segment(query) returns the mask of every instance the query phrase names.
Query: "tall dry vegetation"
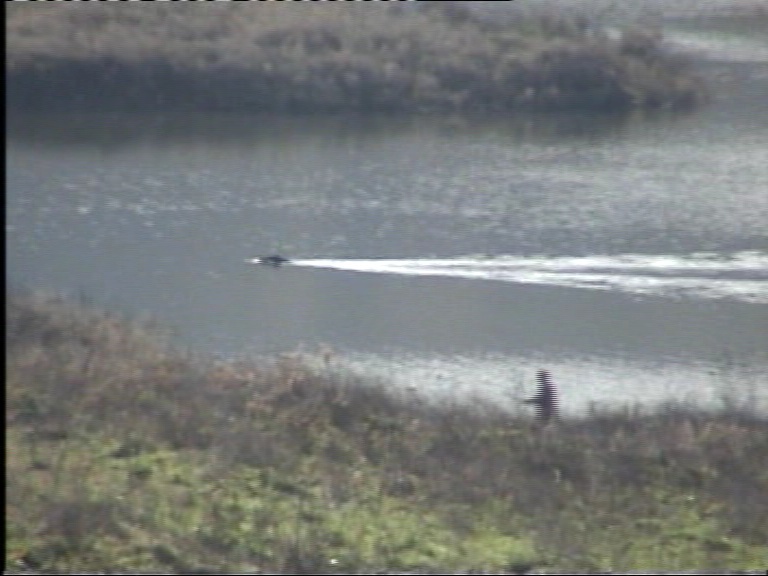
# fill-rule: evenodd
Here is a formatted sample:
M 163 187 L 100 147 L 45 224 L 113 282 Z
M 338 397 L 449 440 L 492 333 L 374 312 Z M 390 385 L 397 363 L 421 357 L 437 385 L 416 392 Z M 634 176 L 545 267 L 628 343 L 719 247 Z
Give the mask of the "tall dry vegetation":
M 443 571 L 608 570 L 759 569 L 768 562 L 768 524 L 764 512 L 768 504 L 768 421 L 743 409 L 710 414 L 679 406 L 648 415 L 639 412 L 603 413 L 541 425 L 530 416 L 506 413 L 481 403 L 436 405 L 412 394 L 388 392 L 386 384 L 354 377 L 331 355 L 316 363 L 290 354 L 262 361 L 219 362 L 175 350 L 156 328 L 40 294 L 15 294 L 7 301 L 7 453 L 6 570 L 113 571 L 344 573 L 377 570 Z
M 683 64 L 662 50 L 658 32 L 631 28 L 616 40 L 609 37 L 598 24 L 579 16 L 524 9 L 486 16 L 457 2 L 402 6 L 383 3 L 242 3 L 211 3 L 183 8 L 166 2 L 148 5 L 67 3 L 40 5 L 29 3 L 8 6 L 7 36 L 8 102 L 19 107 L 76 107 L 106 109 L 181 109 L 308 112 L 329 111 L 465 111 L 502 112 L 520 108 L 599 109 L 615 110 L 636 107 L 679 107 L 693 105 L 703 97 L 702 87 Z

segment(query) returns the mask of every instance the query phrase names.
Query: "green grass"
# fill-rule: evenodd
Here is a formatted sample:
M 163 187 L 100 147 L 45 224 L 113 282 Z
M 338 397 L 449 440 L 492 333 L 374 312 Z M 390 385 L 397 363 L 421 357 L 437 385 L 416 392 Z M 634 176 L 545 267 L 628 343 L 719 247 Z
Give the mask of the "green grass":
M 496 113 L 526 108 L 615 110 L 693 106 L 705 98 L 701 83 L 682 62 L 662 49 L 660 31 L 629 26 L 618 38 L 609 37 L 598 23 L 579 15 L 532 8 L 529 2 L 488 18 L 458 2 L 401 6 L 388 3 L 243 3 L 207 4 L 184 9 L 170 4 L 136 5 L 8 3 L 7 8 L 7 96 L 10 106 L 41 109 L 136 110 L 228 110 L 244 112 L 439 112 L 450 111 Z
M 6 571 L 167 572 L 367 573 L 378 570 L 428 572 L 509 571 L 762 570 L 768 563 L 768 468 L 768 420 L 741 407 L 710 413 L 677 406 L 644 415 L 641 411 L 602 412 L 541 426 L 530 418 L 483 405 L 433 404 L 409 394 L 389 392 L 385 383 L 362 379 L 344 370 L 343 360 L 327 355 L 320 364 L 292 354 L 261 361 L 223 362 L 177 350 L 159 328 L 39 293 L 10 294 L 7 301 Z

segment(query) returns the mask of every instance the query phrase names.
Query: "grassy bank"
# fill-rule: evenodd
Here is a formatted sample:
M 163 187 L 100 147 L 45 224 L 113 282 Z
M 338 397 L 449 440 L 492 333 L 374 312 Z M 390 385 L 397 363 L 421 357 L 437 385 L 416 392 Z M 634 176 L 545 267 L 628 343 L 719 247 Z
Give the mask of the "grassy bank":
M 702 86 L 685 65 L 662 50 L 659 30 L 632 28 L 610 38 L 596 22 L 576 14 L 532 9 L 532 3 L 517 3 L 512 9 L 485 14 L 457 2 L 413 4 L 365 3 L 240 3 L 213 3 L 181 9 L 168 2 L 137 6 L 129 3 L 8 3 L 7 8 L 7 102 L 14 107 L 39 109 L 156 110 L 164 109 L 304 112 L 433 112 L 437 111 L 508 112 L 517 109 L 619 109 L 693 106 L 703 98 Z
M 174 350 L 157 328 L 39 294 L 12 295 L 7 302 L 7 448 L 6 570 L 338 573 L 405 570 L 441 573 L 472 570 L 503 572 L 633 570 L 763 570 L 768 563 L 768 471 L 768 421 L 736 410 L 713 415 L 680 408 L 653 413 L 602 413 L 541 426 L 527 417 L 507 414 L 488 406 L 437 405 L 386 391 L 386 383 L 362 380 L 343 371 L 332 356 L 313 368 L 300 357 L 286 355 L 270 360 L 224 363 Z

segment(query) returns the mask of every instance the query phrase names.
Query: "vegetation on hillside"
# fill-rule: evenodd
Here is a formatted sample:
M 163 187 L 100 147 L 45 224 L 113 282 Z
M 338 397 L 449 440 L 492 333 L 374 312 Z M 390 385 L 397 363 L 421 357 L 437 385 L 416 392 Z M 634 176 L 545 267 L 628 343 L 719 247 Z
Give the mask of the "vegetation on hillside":
M 393 3 L 294 3 L 234 2 L 185 7 L 160 2 L 138 5 L 127 3 L 10 3 L 7 7 L 7 102 L 15 107 L 144 110 L 162 109 L 315 112 L 331 111 L 420 112 L 451 111 L 474 112 L 506 112 L 520 108 L 617 110 L 638 107 L 688 107 L 703 98 L 702 85 L 680 61 L 662 50 L 659 30 L 632 28 L 613 36 L 585 16 L 533 9 L 528 2 L 488 14 L 457 2 Z
M 38 293 L 9 294 L 6 305 L 7 459 L 5 571 L 236 573 L 367 573 L 378 570 L 443 573 L 460 571 L 521 572 L 664 570 L 763 570 L 768 563 L 768 433 L 766 417 L 731 408 L 716 415 L 679 407 L 646 414 L 634 411 L 565 418 L 544 426 L 524 415 L 506 413 L 490 406 L 437 404 L 349 374 L 332 355 L 317 364 L 292 355 L 257 361 L 224 362 L 176 350 L 158 328 Z

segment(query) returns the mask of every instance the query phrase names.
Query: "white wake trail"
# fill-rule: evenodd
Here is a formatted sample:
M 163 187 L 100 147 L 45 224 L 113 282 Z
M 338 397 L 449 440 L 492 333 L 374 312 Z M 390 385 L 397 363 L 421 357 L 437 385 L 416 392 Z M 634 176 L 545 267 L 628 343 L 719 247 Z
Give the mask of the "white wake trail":
M 617 291 L 637 294 L 680 297 L 730 299 L 755 303 L 768 303 L 768 254 L 760 251 L 743 251 L 730 254 L 700 253 L 685 255 L 668 255 L 630 254 L 569 257 L 529 256 L 500 256 L 492 258 L 463 257 L 444 259 L 309 259 L 292 261 L 290 265 L 370 273 L 481 279 L 524 284 L 533 284 Z

